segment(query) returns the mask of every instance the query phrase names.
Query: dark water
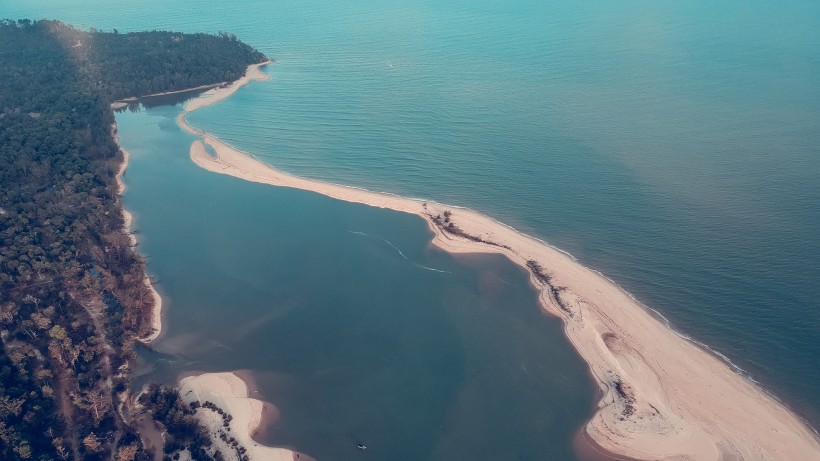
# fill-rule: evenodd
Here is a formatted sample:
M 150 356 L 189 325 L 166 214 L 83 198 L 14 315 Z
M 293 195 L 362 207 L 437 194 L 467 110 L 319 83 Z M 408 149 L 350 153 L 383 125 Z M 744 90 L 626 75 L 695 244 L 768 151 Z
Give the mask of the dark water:
M 163 337 L 153 345 L 137 385 L 148 379 L 174 383 L 181 372 L 251 369 L 259 387 L 258 396 L 278 406 L 282 417 L 260 440 L 271 444 L 292 446 L 318 459 L 363 459 L 355 444 L 365 440 L 369 459 L 573 459 L 571 438 L 591 412 L 594 391 L 585 366 L 564 338 L 559 320 L 542 314 L 525 273 L 502 257 L 481 255 L 453 257 L 430 247 L 426 223 L 414 216 L 335 201 L 312 193 L 254 184 L 200 170 L 186 156 L 190 138 L 173 124 L 178 108 L 167 107 L 117 115 L 122 145 L 134 154 L 127 172 L 126 206 L 135 212 L 149 266 L 169 300 Z

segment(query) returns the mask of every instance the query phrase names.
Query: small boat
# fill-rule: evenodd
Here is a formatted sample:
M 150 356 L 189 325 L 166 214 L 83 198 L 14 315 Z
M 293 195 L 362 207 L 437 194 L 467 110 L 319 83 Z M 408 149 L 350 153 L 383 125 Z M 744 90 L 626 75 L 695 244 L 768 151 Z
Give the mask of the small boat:
M 357 443 L 357 448 L 361 450 L 366 450 L 367 448 L 367 446 L 362 443 Z

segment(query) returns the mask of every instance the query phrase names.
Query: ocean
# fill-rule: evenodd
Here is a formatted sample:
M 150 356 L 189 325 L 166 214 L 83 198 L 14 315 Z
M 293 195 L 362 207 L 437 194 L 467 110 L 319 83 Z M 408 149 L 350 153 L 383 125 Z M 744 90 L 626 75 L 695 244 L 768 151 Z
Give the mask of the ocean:
M 155 0 L 117 2 L 37 0 L 0 8 L 0 16 L 47 18 L 109 30 L 169 29 L 193 32 L 230 31 L 278 61 L 267 69 L 273 81 L 249 85 L 224 103 L 192 113 L 189 122 L 284 170 L 298 175 L 471 207 L 568 251 L 586 265 L 600 271 L 668 319 L 674 329 L 718 351 L 818 427 L 820 417 L 820 233 L 820 33 L 820 5 L 806 0 L 775 2 L 730 0 L 726 2 L 480 1 L 433 2 L 428 0 L 372 2 L 260 1 L 166 3 Z M 150 254 L 151 272 L 174 253 Z M 155 231 L 144 230 L 146 252 Z M 161 284 L 171 299 L 170 316 L 176 295 Z

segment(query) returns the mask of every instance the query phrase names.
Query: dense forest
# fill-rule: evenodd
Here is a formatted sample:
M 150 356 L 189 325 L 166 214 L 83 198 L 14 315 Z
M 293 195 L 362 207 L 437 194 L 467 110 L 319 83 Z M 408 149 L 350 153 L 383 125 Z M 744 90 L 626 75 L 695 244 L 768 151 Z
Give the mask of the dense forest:
M 267 59 L 262 54 L 230 35 L 184 34 L 159 31 L 136 33 L 81 31 L 56 21 L 0 20 L 0 458 L 43 460 L 80 459 L 154 459 L 142 443 L 129 415 L 128 384 L 136 339 L 149 333 L 153 298 L 144 282 L 145 264 L 133 247 L 125 228 L 115 178 L 123 158 L 114 139 L 114 118 L 110 104 L 118 99 L 235 80 L 242 76 L 247 65 Z M 174 397 L 154 389 L 145 404 L 158 404 L 160 417 L 168 416 L 161 403 Z M 179 430 L 197 433 L 189 423 Z

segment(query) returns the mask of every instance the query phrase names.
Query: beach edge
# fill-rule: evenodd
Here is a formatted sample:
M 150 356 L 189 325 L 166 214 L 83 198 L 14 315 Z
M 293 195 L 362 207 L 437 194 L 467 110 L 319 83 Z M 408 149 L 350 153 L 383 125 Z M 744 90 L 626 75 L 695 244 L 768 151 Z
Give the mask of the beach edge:
M 124 181 L 123 177 L 127 169 L 131 155 L 132 154 L 120 145 L 118 137 L 116 133 L 117 128 L 116 123 L 112 126 L 113 137 L 118 146 L 123 158 L 118 171 L 115 176 L 117 187 L 117 193 L 120 200 L 120 207 L 122 211 L 125 231 L 129 237 L 132 248 L 136 247 L 138 243 L 133 227 L 133 214 L 127 210 L 122 200 L 127 187 Z M 151 281 L 146 269 L 144 274 L 143 283 L 150 291 L 152 298 L 152 303 L 150 323 L 151 331 L 145 336 L 136 338 L 136 340 L 144 344 L 148 344 L 156 340 L 160 335 L 162 331 L 162 322 L 161 318 L 163 302 L 162 298 Z
M 246 450 L 245 454 L 251 459 L 275 461 L 311 461 L 311 457 L 287 448 L 266 446 L 255 441 L 253 435 L 263 422 L 267 412 L 276 411 L 272 405 L 259 399 L 250 398 L 250 386 L 248 381 L 242 377 L 240 372 L 221 372 L 217 373 L 203 373 L 182 378 L 179 383 L 180 396 L 184 403 L 195 405 L 197 418 L 207 430 L 218 451 L 229 458 L 236 452 L 236 448 L 230 444 L 231 437 Z

